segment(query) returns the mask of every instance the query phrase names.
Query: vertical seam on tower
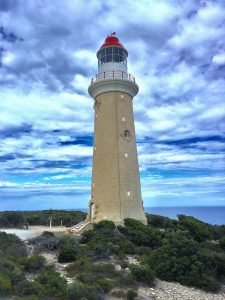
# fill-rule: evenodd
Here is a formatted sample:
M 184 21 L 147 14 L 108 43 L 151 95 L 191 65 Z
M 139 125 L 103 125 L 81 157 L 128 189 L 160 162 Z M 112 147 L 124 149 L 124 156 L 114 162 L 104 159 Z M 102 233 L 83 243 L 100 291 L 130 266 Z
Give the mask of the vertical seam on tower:
M 121 203 L 120 188 L 120 169 L 119 167 L 120 163 L 120 159 L 119 138 L 118 122 L 118 105 L 117 100 L 118 92 L 116 92 L 116 115 L 117 131 L 117 141 L 118 157 L 118 169 L 119 185 L 119 194 L 120 210 L 120 218 L 122 221 L 121 214 Z

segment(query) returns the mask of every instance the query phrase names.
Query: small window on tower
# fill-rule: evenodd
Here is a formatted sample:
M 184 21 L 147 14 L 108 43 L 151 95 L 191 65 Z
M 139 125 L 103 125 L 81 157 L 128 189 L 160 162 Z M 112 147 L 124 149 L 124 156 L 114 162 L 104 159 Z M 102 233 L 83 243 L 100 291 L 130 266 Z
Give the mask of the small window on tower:
M 125 157 L 127 158 L 128 157 L 128 153 L 125 153 Z
M 124 131 L 123 135 L 125 139 L 129 139 L 131 136 L 131 134 L 129 130 L 124 130 Z
M 125 95 L 121 94 L 120 98 L 124 98 L 124 96 Z
M 131 191 L 128 190 L 127 192 L 127 196 L 130 197 L 131 197 Z
M 122 117 L 122 121 L 125 122 L 126 120 L 126 118 L 124 117 Z

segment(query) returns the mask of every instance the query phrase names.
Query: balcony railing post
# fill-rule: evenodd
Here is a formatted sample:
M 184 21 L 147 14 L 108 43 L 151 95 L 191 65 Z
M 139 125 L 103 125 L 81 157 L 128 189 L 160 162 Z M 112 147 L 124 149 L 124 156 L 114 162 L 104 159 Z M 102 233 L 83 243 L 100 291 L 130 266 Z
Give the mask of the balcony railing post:
M 105 71 L 99 74 L 97 74 L 91 79 L 91 83 L 95 83 L 94 82 L 99 80 L 103 78 L 106 79 L 107 77 L 110 78 L 123 78 L 121 79 L 125 78 L 131 81 L 136 82 L 135 77 L 130 74 L 123 71 L 116 71 L 112 70 L 114 71 Z M 122 76 L 121 74 L 122 72 Z

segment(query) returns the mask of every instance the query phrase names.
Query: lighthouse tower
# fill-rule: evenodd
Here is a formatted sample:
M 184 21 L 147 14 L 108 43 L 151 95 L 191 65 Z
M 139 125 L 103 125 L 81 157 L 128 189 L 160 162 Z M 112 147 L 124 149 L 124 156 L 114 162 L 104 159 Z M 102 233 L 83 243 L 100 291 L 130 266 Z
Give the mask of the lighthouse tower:
M 105 42 L 97 52 L 98 64 L 98 74 L 92 80 L 88 90 L 89 94 L 94 98 L 95 122 L 94 129 L 93 168 L 92 175 L 92 192 L 87 220 L 89 222 L 98 222 L 102 220 L 112 220 L 117 225 L 122 224 L 125 218 L 134 218 L 146 224 L 147 222 L 144 212 L 141 191 L 137 153 L 133 111 L 132 101 L 139 89 L 134 77 L 128 73 L 127 64 L 128 53 L 114 33 L 105 39 Z

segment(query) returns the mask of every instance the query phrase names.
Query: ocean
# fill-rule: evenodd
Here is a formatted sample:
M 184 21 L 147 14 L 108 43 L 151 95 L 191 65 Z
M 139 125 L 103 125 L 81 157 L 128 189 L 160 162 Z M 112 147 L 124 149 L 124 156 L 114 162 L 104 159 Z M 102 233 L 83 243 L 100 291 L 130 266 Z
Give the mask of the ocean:
M 215 225 L 225 225 L 225 206 L 201 206 L 203 207 L 197 206 L 194 206 L 190 207 L 145 207 L 145 212 L 146 212 L 150 214 L 155 214 L 170 217 L 168 218 L 177 219 L 177 214 L 183 214 L 188 216 L 192 216 L 207 223 Z

